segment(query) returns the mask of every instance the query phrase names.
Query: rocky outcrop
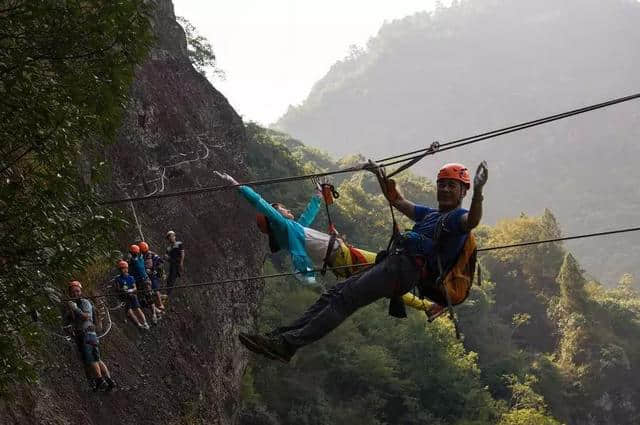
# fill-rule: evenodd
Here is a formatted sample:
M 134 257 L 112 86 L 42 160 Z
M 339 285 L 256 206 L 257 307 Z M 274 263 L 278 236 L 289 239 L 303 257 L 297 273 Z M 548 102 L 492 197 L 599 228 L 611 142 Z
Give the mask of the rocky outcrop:
M 110 394 L 94 394 L 89 390 L 74 346 L 53 335 L 48 345 L 49 364 L 38 385 L 18 391 L 0 411 L 0 423 L 39 424 L 164 424 L 193 423 L 232 424 L 247 356 L 237 341 L 237 332 L 252 326 L 260 285 L 258 281 L 173 291 L 168 316 L 150 332 L 142 333 L 124 321 L 123 310 L 112 311 L 113 329 L 101 342 L 103 357 L 119 385 L 118 390 Z M 245 159 L 246 137 L 243 122 L 224 97 L 188 61 L 184 31 L 176 22 L 171 0 L 156 0 L 153 16 L 156 44 L 147 61 L 140 68 L 131 90 L 131 102 L 125 114 L 118 141 L 105 152 L 105 160 L 112 165 L 110 197 L 137 196 L 221 184 L 211 175 L 213 169 L 223 169 L 240 178 L 247 178 Z M 185 273 L 181 283 L 199 283 L 229 277 L 258 275 L 264 254 L 264 245 L 259 243 L 249 208 L 235 193 L 225 192 L 163 199 L 136 203 L 135 208 L 142 232 L 154 251 L 163 251 L 166 230 L 174 229 L 186 247 Z M 139 237 L 133 217 L 116 249 L 122 250 Z M 130 204 L 121 206 L 128 217 L 132 217 Z

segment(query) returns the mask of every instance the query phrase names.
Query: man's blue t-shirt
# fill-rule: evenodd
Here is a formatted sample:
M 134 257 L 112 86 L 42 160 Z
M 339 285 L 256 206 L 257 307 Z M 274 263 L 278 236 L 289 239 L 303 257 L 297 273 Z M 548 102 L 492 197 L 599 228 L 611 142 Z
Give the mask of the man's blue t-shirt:
M 125 276 L 121 275 L 115 278 L 119 288 L 122 289 L 126 290 L 133 289 L 135 285 L 135 279 L 130 275 Z
M 426 256 L 428 269 L 436 273 L 438 269 L 434 241 L 433 239 L 437 224 L 443 215 L 447 215 L 444 222 L 440 238 L 440 253 L 442 261 L 442 266 L 446 269 L 453 265 L 462 249 L 469 233 L 462 228 L 461 217 L 469 211 L 461 208 L 443 214 L 439 210 L 416 204 L 414 212 L 415 223 L 411 232 L 406 232 L 404 236 L 408 239 L 407 243 L 410 250 L 417 254 Z
M 131 257 L 129 261 L 129 266 L 131 271 L 131 275 L 134 277 L 136 282 L 139 282 L 147 280 L 148 276 L 146 272 L 144 257 L 141 255 L 137 255 Z

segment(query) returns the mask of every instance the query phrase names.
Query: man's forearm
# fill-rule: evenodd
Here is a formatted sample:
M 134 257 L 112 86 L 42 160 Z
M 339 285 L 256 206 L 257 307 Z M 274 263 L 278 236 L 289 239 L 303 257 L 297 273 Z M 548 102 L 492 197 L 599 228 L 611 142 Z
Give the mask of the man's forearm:
M 482 216 L 482 212 L 483 206 L 482 207 L 483 200 L 482 189 L 477 187 L 474 191 L 471 204 L 468 215 L 467 220 L 466 226 L 469 231 L 477 227 L 481 220 Z
M 414 220 L 415 214 L 415 204 L 403 198 L 400 198 L 391 204 L 398 209 L 402 213 L 410 219 Z

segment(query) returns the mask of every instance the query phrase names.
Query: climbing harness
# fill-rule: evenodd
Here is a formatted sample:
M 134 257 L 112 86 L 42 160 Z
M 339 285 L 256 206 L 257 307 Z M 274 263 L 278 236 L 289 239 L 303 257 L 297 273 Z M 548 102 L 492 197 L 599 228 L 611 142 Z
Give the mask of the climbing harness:
M 76 331 L 72 324 L 70 324 L 61 326 L 62 331 L 66 334 L 60 334 L 56 332 L 47 330 L 43 326 L 42 328 L 45 332 L 50 334 L 63 340 L 68 343 L 72 343 L 76 335 Z M 105 313 L 105 317 L 108 322 L 106 329 L 103 325 L 103 330 L 102 334 L 96 336 L 97 340 L 101 339 L 108 335 L 112 328 L 113 323 L 110 314 L 110 309 L 108 305 L 103 301 L 99 304 L 103 309 Z M 94 305 L 94 309 L 98 307 Z M 75 299 L 69 299 L 72 300 L 77 300 Z

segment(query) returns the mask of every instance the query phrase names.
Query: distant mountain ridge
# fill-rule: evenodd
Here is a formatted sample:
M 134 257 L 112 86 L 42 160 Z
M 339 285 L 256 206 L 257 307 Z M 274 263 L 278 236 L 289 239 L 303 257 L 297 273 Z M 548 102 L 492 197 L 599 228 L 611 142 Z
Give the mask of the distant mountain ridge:
M 374 158 L 425 146 L 436 140 L 449 140 L 564 111 L 640 91 L 640 3 L 627 0 L 569 0 L 564 2 L 519 0 L 470 0 L 428 13 L 421 13 L 384 25 L 377 36 L 369 41 L 366 49 L 336 63 L 315 86 L 302 106 L 292 107 L 274 126 L 313 146 L 320 147 L 338 155 L 361 152 Z M 539 214 L 545 207 L 552 209 L 568 234 L 638 225 L 638 181 L 640 173 L 633 160 L 640 157 L 640 102 L 634 102 L 602 110 L 425 159 L 413 170 L 431 177 L 443 162 L 460 161 L 472 167 L 485 158 L 491 167 L 486 214 L 489 222 L 524 212 Z M 625 270 L 639 276 L 640 235 L 629 235 L 570 244 L 590 273 L 611 283 Z

